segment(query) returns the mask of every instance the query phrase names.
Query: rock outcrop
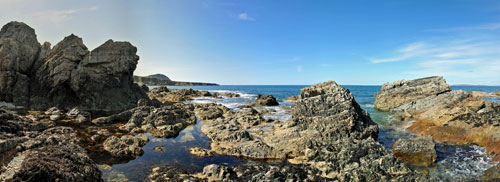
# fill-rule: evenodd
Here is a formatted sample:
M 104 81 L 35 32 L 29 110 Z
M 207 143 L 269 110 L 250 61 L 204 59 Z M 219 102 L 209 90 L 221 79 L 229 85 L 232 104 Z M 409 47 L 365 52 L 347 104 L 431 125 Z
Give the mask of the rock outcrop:
M 279 104 L 276 99 L 276 98 L 271 95 L 261 95 L 259 94 L 256 99 L 256 101 L 251 105 L 258 106 L 275 106 L 279 105 Z
M 129 157 L 129 158 L 141 155 L 145 152 L 142 150 L 142 146 L 146 145 L 148 141 L 149 141 L 147 136 L 143 134 L 139 134 L 138 136 L 126 135 L 125 135 L 120 138 L 119 138 L 115 136 L 111 136 L 106 139 L 103 144 L 104 148 L 104 150 L 108 151 L 112 156 L 117 157 L 125 157 L 125 158 Z
M 387 83 L 382 86 L 381 91 L 375 95 L 376 101 L 374 105 L 375 108 L 384 111 L 389 111 L 395 108 L 404 104 L 430 96 L 434 96 L 451 90 L 450 86 L 447 84 L 443 77 L 434 76 L 436 77 L 430 77 L 413 80 L 399 80 L 391 83 Z
M 330 180 L 350 181 L 399 180 L 410 180 L 421 181 L 427 178 L 409 168 L 401 161 L 392 155 L 387 153 L 383 146 L 374 140 L 378 137 L 378 127 L 370 118 L 367 112 L 360 108 L 350 91 L 331 81 L 302 89 L 300 99 L 292 103 L 292 120 L 285 123 L 275 123 L 270 129 L 266 129 L 268 121 L 264 120 L 256 110 L 251 107 L 240 107 L 238 111 L 232 114 L 228 113 L 216 119 L 205 120 L 201 130 L 211 139 L 211 151 L 219 154 L 236 156 L 257 159 L 288 159 L 291 163 L 304 165 L 300 169 L 305 171 L 314 170 L 314 174 Z
M 207 91 L 203 91 L 195 90 L 190 88 L 182 89 L 173 89 L 171 90 L 166 87 L 159 87 L 153 89 L 149 92 L 148 93 L 149 98 L 153 100 L 157 100 L 163 103 L 166 102 L 179 102 L 190 101 L 194 99 L 192 98 L 199 97 L 212 97 L 217 98 L 226 97 L 230 98 L 235 97 L 239 97 L 240 95 L 239 94 L 231 93 L 212 93 Z
M 85 150 L 79 146 L 81 141 L 77 134 L 72 128 L 59 126 L 55 127 L 53 121 L 35 121 L 28 118 L 22 117 L 9 111 L 0 110 L 0 162 L 3 166 L 0 170 L 0 181 L 28 181 L 32 182 L 41 181 L 103 181 L 101 172 L 93 160 L 89 158 Z
M 139 58 L 136 54 L 137 49 L 128 42 L 115 42 L 110 40 L 90 52 L 84 44 L 82 39 L 74 35 L 69 35 L 51 49 L 49 42 L 42 45 L 38 43 L 34 29 L 23 23 L 17 22 L 10 22 L 4 26 L 0 32 L 0 100 L 33 109 L 44 110 L 50 107 L 56 107 L 68 110 L 77 107 L 83 110 L 98 114 L 106 114 L 118 112 L 135 107 L 138 100 L 147 97 L 143 90 L 133 82 L 133 74 Z
M 420 137 L 409 139 L 398 139 L 393 145 L 393 154 L 397 157 L 404 160 L 409 162 L 417 166 L 427 166 L 432 164 L 436 161 L 437 157 L 434 140 L 429 136 L 424 137 Z
M 152 172 L 145 181 L 149 182 L 184 181 L 228 181 L 232 182 L 243 181 L 302 181 L 306 182 L 319 181 L 328 181 L 330 180 L 318 176 L 315 169 L 309 167 L 292 165 L 260 165 L 248 166 L 244 165 L 238 166 L 231 166 L 211 164 L 204 167 L 203 171 L 199 173 L 196 173 L 191 170 L 187 169 L 172 167 L 158 167 L 153 169 Z
M 196 119 L 194 115 L 193 108 L 185 108 L 193 106 L 177 103 L 175 104 L 167 104 L 161 107 L 145 106 L 135 108 L 110 116 L 97 118 L 91 121 L 93 123 L 101 126 L 110 125 L 117 122 L 126 122 L 122 127 L 121 125 L 120 130 L 128 132 L 137 133 L 149 132 L 156 137 L 172 137 L 177 136 L 180 131 L 188 126 L 196 123 Z
M 440 142 L 459 143 L 474 143 L 486 147 L 489 153 L 496 161 L 500 161 L 500 118 L 500 103 L 496 103 L 483 100 L 481 94 L 459 90 L 450 90 L 443 77 L 432 77 L 408 81 L 397 81 L 393 83 L 388 83 L 383 85 L 380 93 L 377 93 L 375 106 L 379 109 L 384 110 L 388 110 L 405 118 L 414 119 L 407 130 L 423 135 L 431 135 L 433 139 Z

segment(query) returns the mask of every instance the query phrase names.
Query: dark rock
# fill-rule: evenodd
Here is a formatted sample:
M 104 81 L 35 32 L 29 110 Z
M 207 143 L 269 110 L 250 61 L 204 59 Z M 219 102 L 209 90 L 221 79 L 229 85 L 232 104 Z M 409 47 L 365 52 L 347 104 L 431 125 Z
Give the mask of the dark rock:
M 256 99 L 255 103 L 252 103 L 252 105 L 259 106 L 275 106 L 279 105 L 279 104 L 276 99 L 271 95 L 261 95 L 259 94 Z
M 135 107 L 137 102 L 141 98 L 147 98 L 145 92 L 133 82 L 132 76 L 139 58 L 136 54 L 136 48 L 127 42 L 115 42 L 110 40 L 92 51 L 88 51 L 81 38 L 74 35 L 67 36 L 51 50 L 50 43 L 46 43 L 42 46 L 38 43 L 34 30 L 25 24 L 17 22 L 12 22 L 5 25 L 0 32 L 0 84 L 0 100 L 23 106 L 30 109 L 43 110 L 54 106 L 66 110 L 76 107 L 97 114 L 97 115 L 115 113 Z
M 398 139 L 393 145 L 393 154 L 397 157 L 404 160 L 409 162 L 417 166 L 427 166 L 432 164 L 436 161 L 437 157 L 434 140 L 429 136 L 424 137 L 419 137 L 411 139 Z
M 223 115 L 228 113 L 231 112 L 228 108 L 222 105 L 213 103 L 209 103 L 211 104 L 200 104 L 195 106 L 195 113 L 198 118 L 203 121 L 216 119 L 223 116 Z
M 50 145 L 33 150 L 27 154 L 21 166 L 20 171 L 15 174 L 12 181 L 30 181 L 35 182 L 52 181 L 71 182 L 102 181 L 102 173 L 97 166 L 86 154 L 84 149 L 74 144 L 66 144 L 62 145 Z

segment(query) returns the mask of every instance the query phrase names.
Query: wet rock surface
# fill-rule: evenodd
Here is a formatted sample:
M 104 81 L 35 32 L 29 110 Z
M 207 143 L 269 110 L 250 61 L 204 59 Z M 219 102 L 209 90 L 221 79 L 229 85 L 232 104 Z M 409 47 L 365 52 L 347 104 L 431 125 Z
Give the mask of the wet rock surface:
M 93 160 L 89 158 L 85 150 L 78 145 L 81 141 L 76 132 L 70 127 L 55 126 L 51 121 L 46 122 L 36 121 L 18 115 L 12 112 L 4 110 L 0 110 L 0 151 L 1 161 L 4 167 L 0 171 L 0 181 L 102 181 L 102 174 Z
M 296 165 L 291 165 L 305 171 L 314 170 L 317 178 L 325 178 L 344 181 L 357 180 L 361 181 L 380 180 L 409 180 L 422 181 L 427 178 L 407 167 L 405 163 L 390 154 L 375 140 L 378 134 L 378 127 L 370 118 L 366 111 L 360 108 L 349 91 L 333 82 L 333 80 L 302 89 L 300 100 L 295 101 L 292 105 L 292 120 L 284 123 L 274 123 L 270 130 L 261 127 L 267 123 L 254 108 L 246 106 L 240 106 L 236 112 L 224 115 L 216 119 L 203 120 L 204 124 L 201 129 L 211 140 L 211 151 L 220 154 L 256 159 L 287 159 Z M 263 132 L 253 132 L 259 130 Z
M 396 114 L 414 120 L 407 130 L 423 135 L 431 135 L 436 141 L 462 144 L 467 143 L 474 143 L 486 147 L 490 155 L 496 160 L 500 160 L 500 118 L 500 103 L 496 103 L 483 100 L 481 94 L 459 90 L 450 90 L 443 77 L 432 77 L 407 81 L 397 81 L 393 83 L 388 83 L 383 85 L 380 93 L 376 94 L 376 108 L 383 110 L 388 110 Z
M 318 176 L 315 169 L 306 166 L 288 165 L 284 164 L 280 165 L 275 165 L 231 166 L 213 164 L 205 166 L 202 172 L 196 173 L 187 169 L 172 167 L 162 167 L 154 168 L 153 171 L 146 180 L 150 182 L 154 181 L 158 182 L 165 181 L 329 181 L 329 180 Z
M 139 134 L 138 136 L 126 135 L 125 135 L 120 138 L 119 138 L 115 136 L 111 136 L 106 139 L 103 144 L 105 150 L 109 152 L 115 157 L 133 157 L 144 154 L 143 153 L 142 146 L 146 145 L 148 141 L 149 141 L 147 136 L 143 134 Z
M 98 125 L 108 125 L 119 122 L 127 122 L 119 128 L 125 132 L 138 133 L 150 132 L 154 137 L 172 137 L 177 136 L 180 131 L 188 126 L 196 123 L 196 119 L 194 115 L 193 108 L 185 108 L 193 106 L 188 106 L 181 103 L 175 103 L 177 104 L 165 105 L 160 107 L 146 106 L 139 107 L 106 117 L 95 118 L 92 122 Z
M 23 23 L 17 22 L 11 22 L 2 27 L 0 34 L 0 84 L 0 100 L 31 109 L 42 110 L 55 106 L 67 110 L 77 107 L 96 114 L 105 114 L 114 113 L 135 107 L 138 99 L 147 97 L 143 90 L 133 83 L 132 76 L 139 58 L 136 54 L 137 49 L 128 42 L 115 42 L 110 40 L 90 52 L 84 44 L 82 39 L 74 35 L 67 36 L 51 49 L 49 42 L 42 45 L 38 43 L 34 29 Z
M 393 148 L 393 154 L 397 157 L 404 160 L 409 162 L 417 166 L 427 166 L 432 164 L 437 160 L 436 148 L 435 144 L 431 136 L 426 136 L 424 137 L 420 137 L 409 139 L 399 139 L 394 143 Z
M 190 88 L 182 89 L 169 89 L 166 87 L 159 87 L 151 90 L 147 95 L 148 95 L 151 100 L 155 99 L 161 102 L 180 102 L 193 100 L 194 97 L 212 97 L 217 98 L 226 97 L 230 98 L 234 97 L 238 97 L 241 95 L 234 93 L 212 93 L 207 91 L 203 91 L 195 90 Z

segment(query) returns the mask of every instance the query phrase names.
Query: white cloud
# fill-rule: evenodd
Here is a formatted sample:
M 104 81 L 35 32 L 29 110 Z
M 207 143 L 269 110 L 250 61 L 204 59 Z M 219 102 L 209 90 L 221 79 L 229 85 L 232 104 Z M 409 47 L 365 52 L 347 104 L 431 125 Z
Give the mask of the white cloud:
M 297 68 L 297 72 L 303 72 L 303 68 L 302 65 L 298 65 Z
M 57 25 L 59 25 L 64 22 L 70 20 L 72 15 L 83 12 L 95 11 L 99 9 L 96 5 L 92 7 L 88 8 L 75 9 L 55 10 L 49 10 L 37 12 L 33 13 L 33 17 L 35 17 L 38 19 L 43 19 L 48 20 Z
M 240 13 L 237 18 L 240 20 L 249 21 L 255 21 L 255 18 L 251 17 L 246 13 Z
M 376 59 L 371 59 L 371 63 L 385 63 L 399 61 L 406 61 L 409 63 L 408 70 L 402 72 L 405 74 L 420 76 L 440 75 L 451 78 L 454 83 L 468 83 L 473 82 L 487 84 L 500 84 L 500 46 L 500 39 L 496 38 L 488 39 L 469 39 L 465 40 L 416 42 L 405 46 L 395 51 L 396 54 L 392 57 Z

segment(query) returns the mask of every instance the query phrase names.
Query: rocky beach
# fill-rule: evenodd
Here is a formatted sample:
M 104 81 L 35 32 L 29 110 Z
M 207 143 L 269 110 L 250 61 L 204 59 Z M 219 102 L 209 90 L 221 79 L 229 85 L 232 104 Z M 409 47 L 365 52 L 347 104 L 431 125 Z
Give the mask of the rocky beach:
M 127 42 L 109 40 L 93 50 L 88 50 L 81 37 L 71 34 L 52 47 L 50 42 L 39 43 L 34 29 L 22 22 L 10 22 L 0 29 L 0 149 L 0 181 L 156 181 L 415 181 L 493 181 L 500 180 L 498 163 L 500 159 L 500 104 L 497 90 L 489 91 L 458 90 L 447 84 L 445 79 L 439 76 L 410 80 L 401 80 L 374 87 L 343 86 L 332 80 L 311 85 L 291 87 L 255 86 L 228 87 L 203 84 L 200 88 L 154 86 L 134 83 L 134 72 L 139 60 L 136 47 Z M 151 80 L 135 77 L 142 82 Z

